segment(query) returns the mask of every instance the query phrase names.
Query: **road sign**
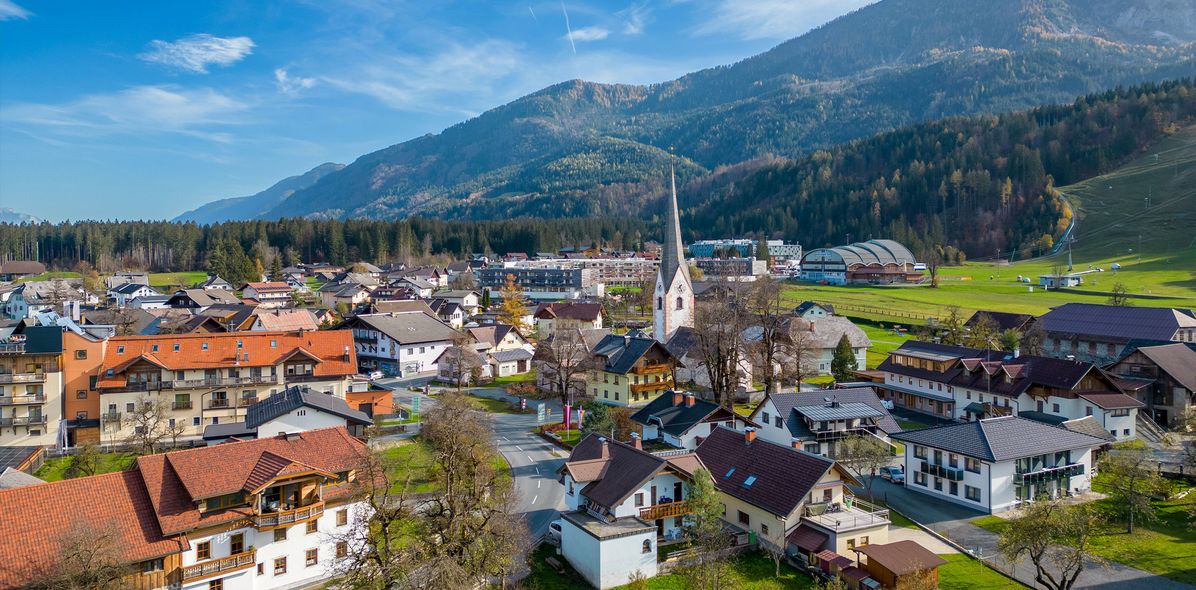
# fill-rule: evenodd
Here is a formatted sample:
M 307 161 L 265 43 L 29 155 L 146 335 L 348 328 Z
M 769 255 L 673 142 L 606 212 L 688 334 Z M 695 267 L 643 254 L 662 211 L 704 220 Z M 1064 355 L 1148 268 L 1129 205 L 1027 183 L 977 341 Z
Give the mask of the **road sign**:
M 546 421 L 546 407 L 544 403 L 538 403 L 537 406 L 537 419 L 538 423 L 542 423 Z
M 420 413 L 421 397 L 417 395 L 416 396 L 412 396 L 411 401 L 412 414 L 417 415 Z

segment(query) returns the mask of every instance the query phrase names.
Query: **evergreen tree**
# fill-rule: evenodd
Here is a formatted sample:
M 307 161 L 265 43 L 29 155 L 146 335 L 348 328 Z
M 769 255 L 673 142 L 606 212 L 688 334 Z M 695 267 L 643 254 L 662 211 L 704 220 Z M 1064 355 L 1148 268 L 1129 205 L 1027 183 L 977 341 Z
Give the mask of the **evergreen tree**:
M 855 371 L 857 367 L 857 361 L 848 337 L 845 333 L 840 339 L 834 351 L 831 367 L 831 371 L 833 376 L 837 382 L 844 382 L 852 380 Z
M 282 267 L 281 265 L 280 256 L 274 256 L 272 259 L 270 274 L 270 280 L 275 281 L 282 281 L 283 279 Z
M 480 305 L 483 311 L 488 311 L 491 305 L 491 297 L 489 288 L 485 288 L 482 293 L 480 301 Z
M 758 241 L 755 254 L 756 254 L 756 259 L 767 262 L 770 261 L 770 253 L 768 247 L 766 238 L 762 237 Z

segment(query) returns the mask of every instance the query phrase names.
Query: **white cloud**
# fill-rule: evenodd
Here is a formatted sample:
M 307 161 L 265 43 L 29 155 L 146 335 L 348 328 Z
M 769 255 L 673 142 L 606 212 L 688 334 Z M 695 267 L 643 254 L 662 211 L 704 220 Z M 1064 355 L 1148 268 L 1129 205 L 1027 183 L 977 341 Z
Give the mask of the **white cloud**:
M 837 17 L 864 6 L 874 3 L 877 0 L 718 0 L 709 19 L 697 27 L 694 32 L 700 35 L 716 35 L 729 34 L 745 40 L 770 39 L 786 39 L 798 36 Z
M 619 12 L 615 15 L 623 20 L 623 34 L 628 35 L 637 35 L 643 32 L 647 23 L 650 19 L 650 9 L 641 4 L 634 4 L 627 8 Z
M 314 87 L 316 83 L 316 79 L 308 77 L 291 77 L 285 68 L 278 68 L 274 70 L 275 81 L 280 92 L 292 96 L 298 95 L 301 90 L 305 90 Z
M 156 40 L 151 42 L 147 51 L 138 56 L 142 60 L 161 64 L 195 73 L 207 73 L 209 65 L 227 66 L 236 63 L 252 53 L 255 43 L 247 36 L 224 38 L 206 34 L 196 34 L 171 42 Z
M 573 41 L 578 42 L 597 41 L 609 37 L 610 31 L 604 28 L 597 26 L 591 26 L 572 30 L 570 34 Z
M 29 11 L 21 7 L 11 0 L 0 0 L 0 21 L 19 19 L 25 20 L 33 14 Z
M 217 128 L 240 123 L 239 114 L 249 107 L 245 104 L 209 88 L 181 89 L 173 86 L 152 85 L 132 87 L 118 92 L 88 95 L 69 103 L 57 104 L 24 103 L 5 108 L 0 114 L 14 126 L 36 126 L 46 132 L 68 137 L 88 137 L 113 134 L 175 133 L 223 143 L 231 140 L 233 136 Z

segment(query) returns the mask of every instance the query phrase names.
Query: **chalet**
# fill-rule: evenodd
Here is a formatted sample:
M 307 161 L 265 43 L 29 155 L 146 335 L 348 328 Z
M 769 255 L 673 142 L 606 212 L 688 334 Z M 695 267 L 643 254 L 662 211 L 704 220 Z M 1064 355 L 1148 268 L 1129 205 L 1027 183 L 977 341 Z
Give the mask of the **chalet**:
M 742 433 L 723 427 L 716 428 L 697 448 L 696 454 L 712 475 L 725 507 L 725 521 L 741 529 L 756 532 L 761 546 L 791 555 L 816 553 L 826 549 L 843 553 L 855 546 L 888 541 L 889 512 L 851 496 L 846 484 L 858 483 L 849 473 L 830 459 L 757 438 L 756 430 L 749 426 Z
M 457 329 L 461 329 L 465 323 L 466 314 L 464 309 L 459 304 L 443 299 L 432 299 L 427 301 L 427 305 L 440 320 Z
M 1107 367 L 1106 371 L 1117 377 L 1123 390 L 1132 390 L 1137 400 L 1143 403 L 1154 422 L 1163 427 L 1174 427 L 1196 407 L 1196 351 L 1188 344 L 1175 343 L 1171 344 L 1138 347 Z
M 1196 342 L 1196 314 L 1187 309 L 1116 306 L 1083 303 L 1068 303 L 1051 309 L 1037 320 L 1046 333 L 1045 354 L 1056 358 L 1074 358 L 1100 364 L 1111 363 L 1119 359 L 1125 346 L 1133 340 L 1143 340 L 1165 342 Z
M 367 447 L 340 427 L 138 457 L 128 470 L 0 491 L 0 552 L 7 566 L 0 569 L 0 587 L 11 588 L 43 583 L 67 545 L 86 544 L 108 551 L 128 566 L 125 586 L 145 590 L 168 587 L 192 590 L 219 588 L 272 589 L 295 588 L 318 583 L 335 574 L 335 562 L 349 553 L 348 543 L 340 539 L 361 523 L 365 511 L 355 482 Z
M 672 367 L 678 361 L 670 350 L 655 340 L 636 333 L 629 333 L 622 335 L 608 335 L 594 346 L 592 368 L 587 372 L 586 391 L 596 401 L 610 405 L 639 407 L 646 404 L 662 392 L 673 388 Z
M 749 417 L 758 425 L 757 431 L 760 438 L 779 444 L 800 444 L 800 448 L 808 452 L 835 458 L 837 443 L 845 437 L 856 434 L 874 437 L 888 445 L 891 435 L 901 432 L 901 428 L 872 388 L 861 387 L 818 391 L 768 394 Z
M 209 425 L 204 429 L 203 440 L 210 445 L 221 443 L 233 438 L 243 440 L 298 433 L 325 428 L 342 427 L 351 435 L 364 440 L 365 429 L 373 425 L 373 420 L 367 415 L 350 407 L 345 400 L 324 392 L 314 390 L 305 385 L 293 385 L 248 407 L 243 422 L 232 422 Z
M 226 291 L 231 293 L 234 289 L 232 285 L 217 275 L 209 274 L 205 280 L 197 287 L 201 290 L 219 290 Z
M 1090 489 L 1093 463 L 1092 451 L 1106 444 L 1106 440 L 1064 428 L 1015 416 L 1003 416 L 964 423 L 903 432 L 892 437 L 905 444 L 904 459 L 908 489 L 986 512 L 996 513 L 1014 508 L 1024 501 L 1084 492 Z
M 846 335 L 855 358 L 855 369 L 864 370 L 867 365 L 867 350 L 872 344 L 866 333 L 849 319 L 841 316 L 815 317 L 808 319 L 790 317 L 783 322 L 780 338 L 781 342 L 779 362 L 794 365 L 799 362 L 799 357 L 794 351 L 801 351 L 800 359 L 806 376 L 830 375 L 835 351 L 840 340 Z M 754 326 L 745 330 L 744 337 L 749 343 L 760 339 L 760 327 Z M 764 367 L 758 367 L 754 372 L 758 375 L 764 375 Z M 780 373 L 780 366 L 773 366 L 774 373 Z
M 557 329 L 602 329 L 604 311 L 601 303 L 562 302 L 542 304 L 537 308 L 533 316 L 538 337 L 547 338 Z
M 255 300 L 264 307 L 283 307 L 289 305 L 291 301 L 291 288 L 286 282 L 249 282 L 242 288 L 242 298 Z
M 721 425 L 738 430 L 754 423 L 717 404 L 696 398 L 694 394 L 677 391 L 667 391 L 633 414 L 630 418 L 642 426 L 643 441 L 655 441 L 678 448 L 694 450 L 709 433 Z
M 565 488 L 566 511 L 561 514 L 561 553 L 580 575 L 595 588 L 606 589 L 627 584 L 636 573 L 650 578 L 657 574 L 657 538 L 674 539 L 678 537 L 686 515 L 690 513 L 688 502 L 690 484 L 702 463 L 693 453 L 662 458 L 644 451 L 638 439 L 626 444 L 591 434 L 577 444 L 558 473 Z

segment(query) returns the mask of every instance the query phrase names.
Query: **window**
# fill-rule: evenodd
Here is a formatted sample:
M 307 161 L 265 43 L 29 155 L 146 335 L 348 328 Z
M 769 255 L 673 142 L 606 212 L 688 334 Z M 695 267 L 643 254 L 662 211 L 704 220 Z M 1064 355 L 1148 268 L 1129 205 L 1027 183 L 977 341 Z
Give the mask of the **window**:
M 141 562 L 141 569 L 142 573 L 150 573 L 164 570 L 164 558 L 159 558 Z
M 209 587 L 208 585 L 209 590 L 224 590 L 223 585 L 223 579 L 217 579 L 209 581 Z
M 238 533 L 230 536 L 230 555 L 235 555 L 244 552 L 244 533 Z
M 680 310 L 684 309 L 684 302 L 683 298 L 679 296 L 679 297 L 676 298 L 676 302 L 675 309 Z
M 193 426 L 199 426 L 201 422 L 201 418 L 199 416 L 195 416 L 192 418 L 192 422 Z
M 738 521 L 740 524 L 749 525 L 750 523 L 750 516 L 746 513 L 742 511 L 738 511 Z
M 769 535 L 769 528 L 767 524 L 761 524 L 761 533 L 766 536 Z
M 336 516 L 336 526 L 345 526 L 347 523 L 347 509 L 342 509 L 337 511 Z
M 642 507 L 644 504 L 644 496 L 642 492 L 640 493 L 636 493 L 634 497 L 634 507 Z
M 780 428 L 782 427 L 782 417 L 780 416 L 775 416 L 774 419 L 774 423 L 775 427 Z
M 76 415 L 76 419 L 81 420 L 87 420 L 88 418 L 88 412 L 86 411 L 77 411 Z
M 80 349 L 75 351 L 75 360 L 82 360 L 87 359 L 88 351 L 84 349 Z
M 280 557 L 274 559 L 273 566 L 273 571 L 275 576 L 282 575 L 286 573 L 286 557 Z
M 1058 403 L 1054 403 L 1053 405 L 1052 403 L 1052 411 L 1057 414 L 1060 412 L 1060 406 Z
M 205 541 L 197 544 L 196 549 L 196 560 L 205 560 L 211 558 L 211 546 L 209 541 Z
M 865 536 L 860 536 L 859 543 L 861 546 L 870 544 L 869 543 L 869 538 L 866 534 Z
M 1130 434 L 1130 430 L 1128 429 L 1123 429 L 1123 436 L 1129 436 Z
M 852 538 L 848 538 L 846 542 L 846 545 L 849 550 L 855 548 L 856 546 L 856 539 Z
M 642 549 L 640 549 L 640 553 L 652 553 L 652 539 L 644 539 L 644 545 Z
M 310 520 L 306 524 L 305 534 L 309 534 L 316 533 L 318 529 L 318 520 Z
M 977 502 L 981 502 L 981 496 L 980 489 L 976 487 L 965 485 L 965 497 L 969 500 Z
M 1092 416 L 1093 414 L 1093 410 L 1091 406 L 1085 406 L 1085 416 Z
M 934 489 L 937 491 L 942 491 L 943 489 L 942 479 L 938 477 L 934 477 Z
M 179 352 L 180 350 L 180 344 L 176 342 L 172 346 L 173 353 L 174 352 Z
M 117 353 L 119 354 L 123 354 L 125 350 L 125 346 L 122 345 L 117 347 Z
M 76 394 L 76 398 L 79 399 L 87 399 L 87 391 L 83 390 L 78 390 Z
M 914 483 L 918 485 L 925 486 L 927 485 L 927 478 L 925 473 L 919 472 L 914 472 Z
M 256 568 L 257 572 L 257 575 L 264 575 L 264 563 L 258 563 Z
M 347 553 L 348 549 L 346 541 L 339 541 L 336 543 L 335 554 L 337 558 L 343 558 L 347 557 Z
M 305 551 L 305 566 L 310 567 L 316 565 L 318 562 L 318 549 L 309 549 Z
M 824 503 L 828 503 L 832 501 L 833 497 L 833 492 L 830 488 L 822 490 L 822 500 Z
M 135 404 L 131 402 L 130 403 L 126 403 L 126 412 L 131 413 L 135 412 Z
M 981 473 L 981 465 L 980 460 L 969 457 L 965 457 L 965 469 L 970 472 L 977 473 Z
M 204 350 L 208 350 L 209 346 L 209 343 L 205 342 L 201 343 L 201 349 Z
M 157 344 L 152 344 L 151 347 L 151 352 L 155 353 L 159 351 L 159 345 Z
M 914 445 L 914 454 L 915 458 L 923 459 L 927 459 L 927 448 L 919 445 Z
M 770 418 L 770 414 L 767 412 L 763 412 L 762 417 L 763 415 L 763 421 L 766 425 L 767 424 L 771 422 Z
M 278 528 L 273 530 L 273 541 L 277 542 L 286 540 L 287 536 L 287 528 Z
M 949 484 L 949 493 L 954 496 L 958 496 L 958 482 L 952 480 Z
M 958 467 L 958 455 L 951 453 L 953 454 L 949 454 L 949 467 Z

